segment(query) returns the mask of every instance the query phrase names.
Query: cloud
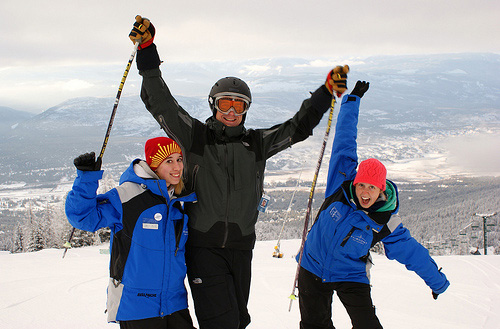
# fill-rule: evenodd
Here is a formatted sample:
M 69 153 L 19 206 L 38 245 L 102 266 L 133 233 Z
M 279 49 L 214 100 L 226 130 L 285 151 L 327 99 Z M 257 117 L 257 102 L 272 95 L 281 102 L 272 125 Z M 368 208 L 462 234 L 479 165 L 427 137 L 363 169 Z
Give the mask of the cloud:
M 497 151 L 500 149 L 500 133 L 496 132 L 488 132 L 479 134 L 470 134 L 452 137 L 443 141 L 443 147 L 448 150 L 448 159 L 447 161 L 449 166 L 455 166 L 461 168 L 466 172 L 470 172 L 493 175 L 500 173 L 500 152 Z
M 72 79 L 72 80 L 61 82 L 56 83 L 54 87 L 58 87 L 64 90 L 71 91 L 77 91 L 90 88 L 94 86 L 94 84 L 78 79 Z
M 0 9 L 3 14 L 4 40 L 5 47 L 0 54 L 0 65 L 22 65 L 38 63 L 113 63 L 125 58 L 133 46 L 127 36 L 135 15 L 142 14 L 150 19 L 156 27 L 156 42 L 164 59 L 184 61 L 215 60 L 235 60 L 289 56 L 309 58 L 341 56 L 357 56 L 465 52 L 500 52 L 500 43 L 491 42 L 491 36 L 499 33 L 500 1 L 483 1 L 479 6 L 475 0 L 458 0 L 406 2 L 398 0 L 388 0 L 338 3 L 330 0 L 317 0 L 313 6 L 301 0 L 257 0 L 236 3 L 228 0 L 138 3 L 124 0 L 119 7 L 115 3 L 98 0 L 86 0 L 86 6 L 66 0 L 49 0 L 45 2 L 30 0 L 19 2 L 7 0 L 1 2 Z
M 305 67 L 303 68 L 312 67 L 318 68 L 325 67 L 332 68 L 340 64 L 340 63 L 344 65 L 346 64 L 351 66 L 354 65 L 362 65 L 365 63 L 361 61 L 360 61 L 344 59 L 337 59 L 329 60 L 319 59 L 317 60 L 313 60 L 306 64 L 298 64 L 294 66 L 297 67 Z

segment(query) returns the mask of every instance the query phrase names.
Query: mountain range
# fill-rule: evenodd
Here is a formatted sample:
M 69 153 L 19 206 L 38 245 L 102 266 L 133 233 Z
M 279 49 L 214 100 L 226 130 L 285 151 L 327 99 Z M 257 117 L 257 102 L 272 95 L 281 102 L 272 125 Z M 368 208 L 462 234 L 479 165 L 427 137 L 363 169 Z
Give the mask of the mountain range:
M 363 96 L 359 124 L 359 158 L 376 157 L 388 163 L 389 171 L 404 176 L 426 172 L 425 178 L 440 178 L 455 174 L 487 175 L 500 173 L 499 137 L 500 131 L 500 54 L 458 54 L 372 57 L 347 61 L 351 68 L 348 85 L 351 90 L 357 80 L 370 81 L 370 90 Z M 23 182 L 29 185 L 51 185 L 72 179 L 74 175 L 73 158 L 82 153 L 92 151 L 99 153 L 113 107 L 114 97 L 85 97 L 70 99 L 36 115 L 0 106 L 0 186 Z M 291 117 L 299 108 L 302 100 L 323 83 L 331 64 L 292 58 L 279 58 L 227 63 L 222 62 L 179 64 L 164 64 L 162 68 L 164 78 L 181 106 L 194 117 L 203 121 L 211 115 L 207 102 L 207 96 L 214 74 L 225 71 L 234 72 L 248 83 L 253 93 L 253 101 L 245 123 L 248 128 L 270 127 Z M 142 157 L 144 142 L 147 138 L 164 135 L 143 105 L 138 87 L 121 98 L 104 159 L 104 168 L 118 176 L 132 158 Z M 326 123 L 326 114 L 313 137 L 270 159 L 268 165 L 269 175 L 305 167 L 307 171 L 314 169 Z

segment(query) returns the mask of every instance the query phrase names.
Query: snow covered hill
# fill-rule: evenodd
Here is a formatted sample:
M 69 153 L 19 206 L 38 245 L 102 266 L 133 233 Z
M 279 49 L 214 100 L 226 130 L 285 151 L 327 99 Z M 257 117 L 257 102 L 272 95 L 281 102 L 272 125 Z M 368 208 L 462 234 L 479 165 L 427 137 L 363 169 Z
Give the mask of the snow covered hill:
M 109 246 L 103 245 L 98 247 L 89 247 L 69 250 L 65 258 L 61 258 L 62 250 L 50 249 L 32 253 L 14 254 L 0 251 L 0 288 L 2 292 L 0 302 L 0 328 L 35 328 L 65 329 L 70 328 L 118 328 L 117 324 L 106 324 L 105 305 L 109 255 L 101 254 L 100 250 Z M 450 288 L 436 300 L 432 298 L 430 290 L 417 275 L 406 270 L 404 266 L 381 255 L 374 255 L 374 265 L 372 269 L 372 293 L 378 316 L 386 329 L 498 329 L 500 321 L 500 256 L 439 256 L 434 258 L 452 283 Z M 257 242 L 254 254 L 252 286 L 249 305 L 252 322 L 248 328 L 263 329 L 285 329 L 298 328 L 299 318 L 298 301 L 293 302 L 292 309 L 288 312 L 289 302 L 296 266 L 293 256 L 300 244 L 300 240 L 286 240 L 281 242 L 284 258 L 278 259 L 271 256 L 275 241 Z M 351 328 L 349 319 L 339 300 L 335 298 L 333 307 L 334 323 L 337 328 Z M 194 318 L 191 299 L 190 300 L 191 313 Z
M 27 120 L 35 115 L 32 113 L 25 112 L 16 110 L 8 107 L 0 106 L 0 136 L 9 135 L 10 130 L 14 128 L 18 124 Z

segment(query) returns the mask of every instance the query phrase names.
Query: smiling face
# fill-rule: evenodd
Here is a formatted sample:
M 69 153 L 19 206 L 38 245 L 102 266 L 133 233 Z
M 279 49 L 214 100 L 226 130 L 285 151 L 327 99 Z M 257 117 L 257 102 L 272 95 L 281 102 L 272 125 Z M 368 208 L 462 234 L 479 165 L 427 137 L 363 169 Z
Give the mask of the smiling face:
M 225 114 L 217 110 L 216 113 L 216 119 L 226 125 L 231 127 L 238 126 L 242 122 L 243 116 L 241 115 L 236 115 L 234 111 L 235 110 L 231 108 L 227 114 Z
M 183 170 L 183 156 L 179 153 L 173 153 L 165 159 L 157 168 L 155 171 L 159 178 L 165 180 L 168 186 L 175 185 L 179 183 L 181 179 Z
M 366 209 L 372 206 L 376 201 L 379 197 L 381 190 L 379 187 L 369 184 L 360 182 L 355 185 L 355 192 L 359 202 L 362 207 Z

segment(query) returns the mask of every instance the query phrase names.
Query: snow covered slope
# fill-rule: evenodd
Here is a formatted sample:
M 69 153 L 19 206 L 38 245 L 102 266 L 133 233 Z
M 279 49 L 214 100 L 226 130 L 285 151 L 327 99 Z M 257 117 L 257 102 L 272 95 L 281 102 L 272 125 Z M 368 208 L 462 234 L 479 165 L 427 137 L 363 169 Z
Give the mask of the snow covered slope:
M 34 253 L 12 254 L 0 252 L 0 328 L 49 328 L 53 329 L 80 328 L 118 328 L 117 324 L 106 324 L 105 305 L 109 255 L 100 254 L 99 250 L 109 246 L 102 246 L 69 250 L 65 258 L 61 258 L 62 250 L 49 249 Z M 500 256 L 440 256 L 434 258 L 452 283 L 450 288 L 436 300 L 432 298 L 430 290 L 417 275 L 406 270 L 404 266 L 379 255 L 374 255 L 374 266 L 372 270 L 373 297 L 379 318 L 386 329 L 497 329 L 500 322 Z M 299 317 L 298 302 L 293 303 L 291 312 L 288 312 L 289 301 L 287 297 L 291 294 L 296 265 L 293 256 L 300 244 L 300 240 L 286 240 L 281 242 L 284 258 L 276 259 L 271 256 L 275 241 L 257 242 L 254 253 L 252 287 L 249 305 L 252 322 L 248 328 L 263 329 L 285 329 L 298 328 Z M 349 318 L 339 300 L 335 298 L 333 307 L 334 323 L 337 328 L 350 328 Z M 190 300 L 191 313 L 194 318 L 194 312 Z

